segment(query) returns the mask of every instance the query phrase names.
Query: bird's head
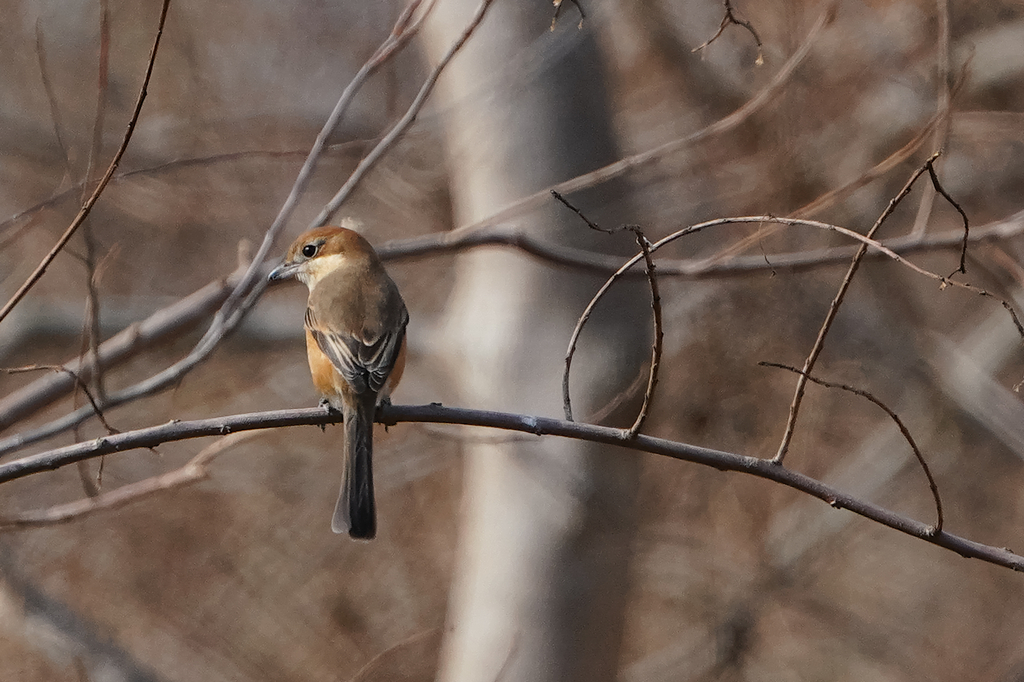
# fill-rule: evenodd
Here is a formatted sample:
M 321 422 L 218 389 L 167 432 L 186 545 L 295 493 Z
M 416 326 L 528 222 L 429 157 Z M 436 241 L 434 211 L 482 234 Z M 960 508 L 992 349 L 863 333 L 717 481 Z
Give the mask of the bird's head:
M 272 271 L 269 276 L 271 282 L 295 277 L 312 289 L 323 276 L 344 265 L 349 265 L 361 262 L 370 263 L 377 263 L 377 257 L 371 245 L 359 233 L 347 228 L 328 226 L 309 230 L 298 237 L 288 249 L 283 263 Z

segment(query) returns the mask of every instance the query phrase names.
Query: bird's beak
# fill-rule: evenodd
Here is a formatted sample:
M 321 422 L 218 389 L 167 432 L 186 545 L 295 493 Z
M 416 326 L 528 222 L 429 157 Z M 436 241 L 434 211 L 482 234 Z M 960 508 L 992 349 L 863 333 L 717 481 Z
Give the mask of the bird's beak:
M 268 277 L 269 281 L 278 281 L 294 277 L 299 268 L 299 264 L 289 263 L 283 263 L 273 270 L 271 272 Z

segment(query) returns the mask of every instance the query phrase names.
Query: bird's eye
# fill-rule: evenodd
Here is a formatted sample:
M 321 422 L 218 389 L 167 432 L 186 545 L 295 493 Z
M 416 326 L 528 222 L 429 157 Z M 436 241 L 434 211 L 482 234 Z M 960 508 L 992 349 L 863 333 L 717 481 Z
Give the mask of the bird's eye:
M 318 249 L 318 245 L 313 243 L 303 245 L 301 252 L 303 256 L 307 258 L 311 258 L 316 255 Z

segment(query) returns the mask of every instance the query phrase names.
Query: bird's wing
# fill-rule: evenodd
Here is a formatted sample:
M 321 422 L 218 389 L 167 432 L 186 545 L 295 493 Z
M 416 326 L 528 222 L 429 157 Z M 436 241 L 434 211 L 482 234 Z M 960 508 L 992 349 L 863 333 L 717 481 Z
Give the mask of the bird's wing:
M 370 390 L 376 393 L 382 389 L 395 363 L 400 352 L 408 318 L 407 312 L 403 309 L 401 322 L 396 328 L 382 333 L 375 338 L 360 338 L 354 334 L 329 330 L 319 323 L 311 307 L 306 310 L 306 325 L 320 348 L 357 394 Z

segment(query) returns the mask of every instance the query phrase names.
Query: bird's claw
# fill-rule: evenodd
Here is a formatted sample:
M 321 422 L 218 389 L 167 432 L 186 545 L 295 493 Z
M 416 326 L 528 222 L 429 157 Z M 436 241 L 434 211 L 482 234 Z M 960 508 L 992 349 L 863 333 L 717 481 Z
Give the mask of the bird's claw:
M 333 415 L 340 414 L 339 410 L 335 408 L 327 398 L 321 398 L 318 404 L 318 407 L 325 410 L 329 415 Z M 321 428 L 322 432 L 326 432 L 326 424 L 319 424 L 320 429 Z

